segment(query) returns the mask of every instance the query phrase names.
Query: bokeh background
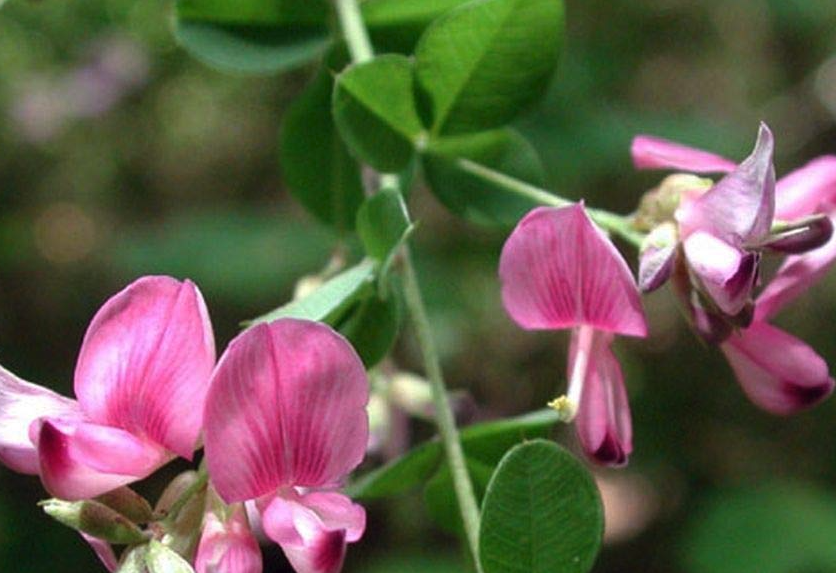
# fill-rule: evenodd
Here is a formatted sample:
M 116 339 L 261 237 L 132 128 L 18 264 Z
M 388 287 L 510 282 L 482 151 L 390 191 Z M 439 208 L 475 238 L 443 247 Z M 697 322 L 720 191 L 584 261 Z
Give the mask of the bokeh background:
M 238 332 L 240 322 L 289 300 L 296 280 L 323 267 L 336 238 L 294 203 L 283 186 L 277 133 L 285 108 L 310 79 L 310 68 L 276 78 L 235 78 L 207 69 L 179 49 L 171 36 L 171 0 L 9 0 L 0 11 L 0 363 L 22 376 L 69 394 L 76 353 L 88 321 L 106 298 L 140 274 L 163 273 L 195 279 L 207 299 L 220 349 Z M 836 3 L 824 0 L 567 0 L 567 53 L 548 97 L 517 125 L 539 150 L 554 191 L 628 213 L 659 175 L 633 173 L 627 150 L 635 133 L 654 133 L 741 158 L 751 149 L 759 120 L 768 121 L 777 138 L 776 163 L 779 175 L 822 153 L 836 153 Z M 627 470 L 597 472 L 609 514 L 606 546 L 594 571 L 601 573 L 824 573 L 836 571 L 836 400 L 789 420 L 762 414 L 743 397 L 720 353 L 699 343 L 687 329 L 667 289 L 646 298 L 653 336 L 643 342 L 620 342 L 617 350 L 626 365 L 635 429 L 635 453 Z M 496 263 L 505 232 L 475 228 L 457 220 L 420 189 L 412 195 L 411 208 L 422 224 L 413 242 L 450 384 L 471 394 L 478 407 L 468 415 L 477 418 L 515 414 L 541 407 L 565 383 L 565 335 L 522 333 L 506 317 L 499 302 Z M 37 480 L 0 469 L 0 572 L 63 573 L 101 570 L 90 551 L 73 532 L 52 522 L 34 506 L 44 494 Z M 431 524 L 419 491 L 398 501 L 371 505 L 369 534 L 348 553 L 347 572 L 463 572 L 460 545 Z M 836 281 L 824 281 L 778 320 L 836 365 Z M 415 346 L 407 331 L 393 353 L 401 368 L 419 369 Z M 180 465 L 138 487 L 153 498 Z M 274 548 L 267 571 L 289 571 Z M 558 428 L 556 439 L 574 448 L 572 431 Z M 416 438 L 432 434 L 425 422 L 410 425 Z

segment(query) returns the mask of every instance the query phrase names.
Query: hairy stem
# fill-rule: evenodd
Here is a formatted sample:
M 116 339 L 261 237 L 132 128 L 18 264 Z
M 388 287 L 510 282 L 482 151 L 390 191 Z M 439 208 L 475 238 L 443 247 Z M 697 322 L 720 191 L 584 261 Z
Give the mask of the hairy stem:
M 478 555 L 478 539 L 480 518 L 478 505 L 469 474 L 439 360 L 424 302 L 408 246 L 404 245 L 402 249 L 402 265 L 404 298 L 414 326 L 433 397 L 436 422 L 450 469 L 468 543 L 477 571 L 481 573 Z M 335 0 L 341 26 L 354 63 L 360 63 L 373 58 L 373 49 L 359 7 L 358 0 Z M 380 177 L 382 185 L 399 189 L 401 184 L 396 176 L 384 174 Z

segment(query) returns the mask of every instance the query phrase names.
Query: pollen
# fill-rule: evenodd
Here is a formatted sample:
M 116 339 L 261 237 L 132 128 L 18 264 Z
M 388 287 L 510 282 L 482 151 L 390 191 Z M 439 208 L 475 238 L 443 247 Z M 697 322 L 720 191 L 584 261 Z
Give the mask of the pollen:
M 555 410 L 558 414 L 560 421 L 568 423 L 573 420 L 577 413 L 577 404 L 564 394 L 563 396 L 558 397 L 548 403 L 547 406 Z

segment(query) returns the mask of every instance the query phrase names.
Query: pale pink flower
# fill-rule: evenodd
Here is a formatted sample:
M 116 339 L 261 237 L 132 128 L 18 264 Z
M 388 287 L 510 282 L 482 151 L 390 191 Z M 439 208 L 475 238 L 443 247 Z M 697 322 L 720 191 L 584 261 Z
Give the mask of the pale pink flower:
M 588 217 L 581 204 L 567 207 L 535 209 L 521 220 L 503 248 L 499 268 L 504 306 L 514 320 L 525 329 L 572 329 L 568 371 L 569 384 L 568 395 L 555 401 L 554 405 L 567 421 L 576 417 L 576 428 L 581 445 L 589 457 L 598 463 L 617 466 L 625 464 L 632 450 L 632 432 L 629 408 L 621 368 L 610 347 L 614 334 L 644 337 L 648 332 L 636 285 L 629 268 L 619 252 Z
M 205 409 L 205 448 L 210 478 L 220 497 L 228 504 L 255 500 L 265 534 L 280 545 L 297 573 L 335 573 L 341 569 L 347 543 L 358 542 L 365 528 L 365 510 L 338 491 L 346 476 L 363 460 L 368 440 L 368 382 L 362 362 L 348 342 L 328 326 L 303 320 L 285 319 L 253 327 L 237 337 L 223 355 L 214 374 Z
M 261 552 L 256 539 L 251 530 L 243 503 L 230 508 L 231 514 L 224 522 L 212 511 L 208 512 L 205 518 L 202 533 L 195 560 L 195 573 L 261 573 L 263 568 Z
M 106 302 L 93 319 L 84 338 L 75 371 L 75 400 L 64 398 L 48 389 L 26 382 L 0 367 L 0 461 L 16 471 L 40 475 L 46 489 L 54 496 L 70 500 L 90 498 L 144 478 L 177 455 L 190 459 L 197 445 L 202 423 L 202 409 L 215 359 L 213 332 L 203 299 L 195 284 L 166 277 L 142 277 Z

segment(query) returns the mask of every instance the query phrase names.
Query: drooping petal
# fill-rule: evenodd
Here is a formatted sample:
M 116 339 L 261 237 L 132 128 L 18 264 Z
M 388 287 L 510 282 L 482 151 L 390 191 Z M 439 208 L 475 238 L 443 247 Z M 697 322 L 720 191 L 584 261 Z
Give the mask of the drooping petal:
M 347 544 L 359 540 L 365 529 L 365 510 L 360 506 L 351 502 L 346 496 L 335 492 L 317 492 L 302 496 L 289 491 L 273 498 L 262 514 L 262 521 L 266 534 L 281 546 L 285 554 L 297 573 L 337 573 L 341 569 Z
M 715 154 L 652 136 L 641 135 L 634 138 L 631 147 L 631 153 L 635 167 L 639 169 L 672 169 L 695 173 L 717 173 L 733 171 L 736 166 L 734 162 Z
M 788 221 L 807 216 L 819 212 L 831 211 L 836 203 L 836 156 L 830 155 L 817 158 L 782 178 L 776 183 L 776 218 Z
M 308 321 L 282 319 L 269 324 L 261 324 L 246 331 L 232 342 L 217 367 L 207 401 L 205 417 L 205 445 L 209 471 L 218 492 L 228 503 L 257 498 L 282 486 L 322 487 L 336 484 L 362 461 L 368 441 L 368 420 L 365 408 L 368 398 L 368 383 L 362 362 L 348 342 L 328 326 Z
M 587 325 L 606 331 L 635 336 L 646 336 L 647 328 L 637 288 L 629 267 L 614 246 L 589 219 L 581 204 L 560 208 L 537 208 L 523 218 L 505 244 L 500 259 L 500 273 L 504 306 L 513 319 L 521 326 L 528 329 L 556 329 Z
M 195 573 L 261 573 L 263 568 L 261 552 L 257 541 L 250 528 L 244 506 L 239 504 L 226 522 L 222 522 L 214 513 L 210 512 L 206 515 L 202 533 L 195 560 Z
M 632 427 L 628 400 L 620 366 L 610 347 L 612 335 L 596 332 L 590 353 L 588 366 L 575 421 L 579 440 L 588 457 L 597 463 L 610 466 L 625 466 L 632 451 Z M 570 355 L 570 372 L 576 359 L 577 344 L 573 343 Z
M 787 415 L 809 408 L 820 402 L 832 393 L 835 381 L 830 376 L 827 364 L 816 352 L 802 341 L 777 328 L 762 322 L 756 322 L 749 328 L 731 336 L 721 347 L 744 391 L 755 404 L 774 414 Z
M 755 320 L 765 321 L 776 315 L 784 306 L 798 297 L 824 276 L 836 260 L 836 237 L 832 237 L 824 246 L 801 255 L 788 256 L 775 275 L 757 299 Z
M 684 242 L 683 246 L 689 266 L 697 276 L 707 295 L 723 313 L 733 316 L 741 312 L 749 300 L 757 277 L 758 265 L 758 254 L 743 251 L 706 232 L 698 232 L 689 236 Z
M 81 419 L 81 412 L 77 402 L 61 396 L 46 388 L 24 381 L 0 366 L 0 462 L 17 472 L 36 475 L 39 471 L 39 463 L 36 448 L 29 436 L 29 428 L 37 418 L 50 416 Z
M 171 277 L 142 277 L 107 301 L 93 319 L 84 338 L 75 373 L 75 391 L 82 408 L 90 420 L 105 425 L 118 427 L 153 440 L 179 455 L 190 459 L 196 445 L 202 422 L 202 409 L 215 359 L 213 332 L 203 298 L 195 285 L 189 281 L 180 282 Z
M 775 208 L 775 175 L 772 160 L 774 145 L 773 135 L 765 124 L 761 124 L 757 142 L 751 155 L 707 192 L 698 199 L 684 205 L 676 214 L 682 236 L 686 237 L 694 232 L 703 231 L 708 232 L 733 245 L 741 247 L 749 243 L 758 243 L 768 236 L 773 220 Z
M 90 546 L 94 551 L 101 562 L 109 572 L 113 573 L 118 569 L 119 563 L 112 546 L 106 541 L 97 538 L 81 532 L 82 537 Z
M 36 421 L 31 430 L 31 434 L 37 437 L 41 479 L 46 489 L 56 497 L 67 500 L 77 500 L 91 498 L 144 478 L 171 459 L 171 454 L 153 442 L 143 440 L 124 430 L 82 422 L 53 418 Z

